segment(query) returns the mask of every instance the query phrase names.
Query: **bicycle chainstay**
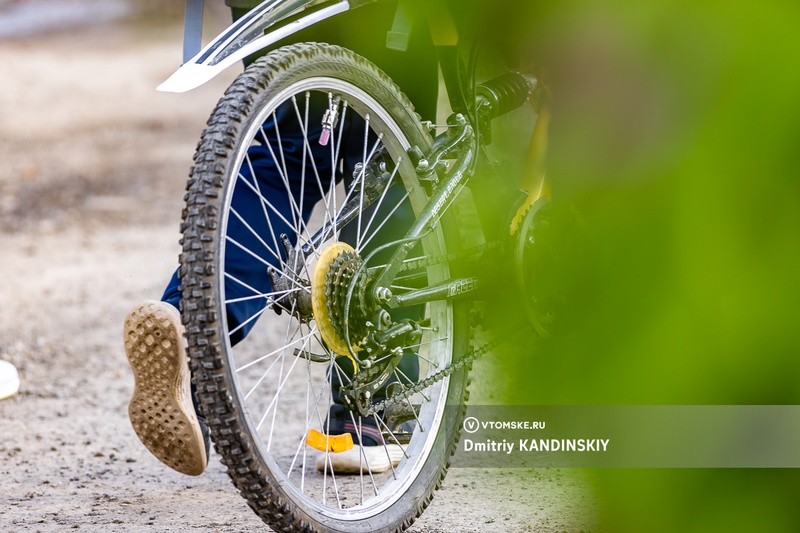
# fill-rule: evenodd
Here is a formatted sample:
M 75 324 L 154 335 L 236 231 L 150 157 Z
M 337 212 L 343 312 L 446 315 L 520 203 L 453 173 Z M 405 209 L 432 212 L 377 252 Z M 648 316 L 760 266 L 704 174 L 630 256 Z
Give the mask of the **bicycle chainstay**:
M 475 246 L 467 250 L 456 252 L 441 256 L 433 257 L 426 257 L 405 261 L 397 272 L 400 272 L 434 266 L 455 261 L 468 261 L 480 258 L 486 252 L 499 248 L 502 242 L 498 240 Z
M 500 337 L 481 346 L 469 352 L 462 358 L 412 386 L 408 387 L 385 399 L 372 405 L 366 409 L 362 416 L 373 416 L 391 406 L 399 403 L 415 394 L 420 392 L 465 367 L 469 367 L 472 363 L 503 341 L 507 339 Z M 433 266 L 458 260 L 466 260 L 478 258 L 485 253 L 500 246 L 500 241 L 493 241 L 472 248 L 462 252 L 454 252 L 443 256 L 422 258 L 405 262 L 401 267 L 399 272 Z

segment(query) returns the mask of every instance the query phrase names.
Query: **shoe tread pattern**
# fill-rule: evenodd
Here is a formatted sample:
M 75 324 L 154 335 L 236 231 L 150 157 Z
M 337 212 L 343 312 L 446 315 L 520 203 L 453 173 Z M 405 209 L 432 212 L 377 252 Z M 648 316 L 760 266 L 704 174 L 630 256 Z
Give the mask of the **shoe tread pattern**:
M 192 404 L 188 385 L 189 371 L 182 342 L 179 313 L 167 303 L 150 301 L 137 306 L 126 318 L 124 337 L 125 350 L 134 375 L 135 386 L 129 406 L 129 416 L 134 430 L 139 438 L 152 454 L 172 469 L 188 475 L 198 475 L 205 470 L 207 459 L 201 430 Z

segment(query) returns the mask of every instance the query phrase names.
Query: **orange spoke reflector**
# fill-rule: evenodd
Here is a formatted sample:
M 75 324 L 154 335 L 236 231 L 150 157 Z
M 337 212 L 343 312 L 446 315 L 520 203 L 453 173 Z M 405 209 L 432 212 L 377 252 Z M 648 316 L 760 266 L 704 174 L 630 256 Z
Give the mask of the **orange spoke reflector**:
M 352 436 L 348 433 L 340 435 L 329 435 L 323 434 L 311 428 L 306 436 L 306 444 L 311 447 L 320 451 L 326 451 L 335 453 L 348 451 L 354 448 Z

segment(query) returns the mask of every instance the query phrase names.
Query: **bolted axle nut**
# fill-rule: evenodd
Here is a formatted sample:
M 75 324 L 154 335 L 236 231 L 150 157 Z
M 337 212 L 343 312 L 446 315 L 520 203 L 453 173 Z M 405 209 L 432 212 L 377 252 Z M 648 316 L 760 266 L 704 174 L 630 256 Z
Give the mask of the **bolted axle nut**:
M 383 287 L 378 287 L 375 291 L 375 296 L 377 300 L 381 303 L 386 303 L 390 301 L 393 295 L 390 289 Z

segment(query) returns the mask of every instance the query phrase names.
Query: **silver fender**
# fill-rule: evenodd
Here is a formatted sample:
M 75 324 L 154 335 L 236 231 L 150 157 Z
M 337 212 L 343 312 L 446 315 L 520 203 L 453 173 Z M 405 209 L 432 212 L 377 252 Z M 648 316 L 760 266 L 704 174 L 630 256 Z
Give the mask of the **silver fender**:
M 217 36 L 193 58 L 185 63 L 156 89 L 165 92 L 182 93 L 203 85 L 231 65 L 256 52 L 294 33 L 323 20 L 350 9 L 353 3 L 355 8 L 375 0 L 284 0 L 265 0 L 260 4 Z M 282 24 L 286 18 L 301 15 L 290 22 Z M 317 8 L 305 16 L 301 13 L 310 8 Z

